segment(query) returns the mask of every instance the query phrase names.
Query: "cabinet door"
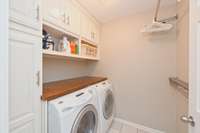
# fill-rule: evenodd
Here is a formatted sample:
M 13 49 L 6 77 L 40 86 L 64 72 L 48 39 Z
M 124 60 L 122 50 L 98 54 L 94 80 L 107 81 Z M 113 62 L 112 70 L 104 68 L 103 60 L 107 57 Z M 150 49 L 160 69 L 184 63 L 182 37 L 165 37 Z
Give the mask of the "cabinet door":
M 100 30 L 99 25 L 94 21 L 88 17 L 84 14 L 82 12 L 81 17 L 81 33 L 82 37 L 83 37 L 88 40 L 95 43 L 96 44 L 100 43 L 99 42 L 99 36 L 100 32 L 99 34 Z
M 96 42 L 97 34 L 97 29 L 95 23 L 92 21 L 91 20 L 90 27 L 90 35 L 91 41 L 96 43 L 95 40 Z
M 94 37 L 94 42 L 97 44 L 99 44 L 100 36 L 100 25 L 96 23 L 95 22 L 94 29 L 94 34 L 95 32 Z
M 11 20 L 26 26 L 36 30 L 40 30 L 41 26 L 40 8 L 40 4 L 39 0 L 10 0 L 10 16 Z
M 91 20 L 90 23 L 90 40 L 96 44 L 100 43 L 99 42 L 99 36 L 100 32 L 99 34 L 100 30 L 99 32 L 100 28 L 99 30 L 99 25 L 94 21 Z
M 64 7 L 62 7 L 64 11 L 65 19 L 64 17 L 65 28 L 67 31 L 75 34 L 78 35 L 80 34 L 80 13 L 79 11 L 71 1 L 67 0 L 60 0 L 62 1 L 62 5 L 64 5 Z
M 90 40 L 91 35 L 90 30 L 90 20 L 89 19 L 85 14 L 81 13 L 81 33 L 82 37 L 84 37 L 86 39 Z
M 42 0 L 43 14 L 43 20 L 60 28 L 64 28 L 64 22 L 65 16 L 64 7 L 63 0 L 56 0 L 58 1 L 52 0 Z
M 41 103 L 40 99 L 42 87 L 41 86 L 40 72 L 41 68 L 41 61 L 42 57 L 41 52 L 41 38 L 37 37 L 17 31 L 11 30 L 10 35 L 9 54 L 10 52 L 9 59 L 10 64 L 9 67 L 9 83 L 10 87 L 9 94 L 9 105 L 10 129 L 10 133 L 41 133 Z
M 71 32 L 71 22 L 72 24 L 71 15 L 71 2 L 70 4 L 69 0 L 60 0 L 61 5 L 60 10 L 61 8 L 61 14 L 63 14 L 63 28 L 67 31 Z
M 75 7 L 76 6 L 71 3 L 70 6 L 69 18 L 70 24 L 70 31 L 78 35 L 80 34 L 80 13 L 79 9 Z
M 95 27 L 97 28 L 95 28 L 96 30 L 95 40 L 96 44 L 99 44 L 100 38 L 100 25 L 98 24 L 97 23 Z

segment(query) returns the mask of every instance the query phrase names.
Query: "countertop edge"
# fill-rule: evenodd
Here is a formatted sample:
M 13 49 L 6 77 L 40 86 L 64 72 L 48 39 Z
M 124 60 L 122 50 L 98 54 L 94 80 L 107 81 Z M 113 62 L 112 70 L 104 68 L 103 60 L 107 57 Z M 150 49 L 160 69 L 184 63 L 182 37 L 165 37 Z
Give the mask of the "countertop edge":
M 43 88 L 43 93 L 41 97 L 41 100 L 44 101 L 50 101 L 55 99 L 66 95 L 80 90 L 92 85 L 108 80 L 108 78 L 104 77 L 96 77 L 84 76 L 86 77 L 81 77 L 70 79 L 58 81 L 48 82 L 50 83 L 45 83 L 45 85 L 48 84 L 63 82 L 71 81 L 76 82 L 76 80 L 80 82 L 81 79 L 85 80 L 84 79 L 84 78 L 87 79 L 88 77 L 88 81 L 90 80 L 94 80 L 94 82 L 91 82 L 91 81 L 87 83 L 86 81 L 83 85 L 81 85 L 76 87 L 72 87 L 71 90 L 68 86 L 68 89 L 65 90 L 65 89 L 60 92 L 54 93 L 55 92 L 55 88 L 51 95 L 45 94 L 49 91 L 44 91 L 45 88 Z M 53 89 L 52 90 L 50 86 L 49 88 L 46 88 L 51 92 Z

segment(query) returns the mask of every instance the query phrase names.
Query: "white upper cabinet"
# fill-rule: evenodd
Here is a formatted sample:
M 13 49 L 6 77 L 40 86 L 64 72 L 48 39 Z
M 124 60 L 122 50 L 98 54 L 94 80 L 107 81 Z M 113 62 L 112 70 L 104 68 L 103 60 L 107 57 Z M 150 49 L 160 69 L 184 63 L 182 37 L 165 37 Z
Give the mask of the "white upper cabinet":
M 69 1 L 65 0 L 59 0 L 60 2 L 59 1 L 60 6 L 60 10 L 61 20 L 63 23 L 63 25 L 61 26 L 63 26 L 65 30 L 70 31 L 71 26 L 72 22 L 71 17 L 71 3 L 70 5 Z
M 72 2 L 68 0 L 60 0 L 62 1 L 62 5 L 64 5 L 64 8 L 62 9 L 62 13 L 64 13 L 64 17 L 65 29 L 68 31 L 78 35 L 80 34 L 80 12 Z
M 100 42 L 100 36 L 101 28 L 99 24 L 96 24 L 96 36 L 95 41 L 98 45 Z
M 9 5 L 10 10 L 9 44 L 9 105 L 9 133 L 41 133 L 41 102 L 40 98 L 42 90 L 41 78 L 42 58 L 42 39 L 41 35 L 42 31 L 42 23 L 40 7 L 40 0 L 10 0 Z
M 41 28 L 41 20 L 40 1 L 38 0 L 10 0 L 10 19 L 15 22 L 21 24 L 25 26 L 36 30 L 40 30 Z
M 42 87 L 41 80 L 41 66 L 41 38 L 37 37 L 21 32 L 16 31 L 14 30 L 10 30 L 9 55 L 9 60 L 10 64 L 9 71 L 9 82 L 10 86 L 9 93 L 9 105 L 10 129 L 10 133 L 41 133 L 41 103 L 40 99 Z
M 74 3 L 70 0 L 56 0 L 58 1 L 52 0 L 42 0 L 43 8 L 43 20 L 48 23 L 52 24 L 57 27 L 60 28 L 64 29 L 65 31 L 70 32 L 74 34 L 79 35 L 85 39 L 96 44 L 100 43 L 99 42 L 99 26 L 97 22 L 90 16 L 85 13 Z
M 65 18 L 64 14 L 65 16 L 64 12 L 65 4 L 64 6 L 61 0 L 54 1 L 56 0 L 44 0 L 42 1 L 43 11 L 43 20 L 56 26 L 60 28 L 64 28 L 64 16 Z
M 80 12 L 70 1 L 66 0 L 56 0 L 58 1 L 52 0 L 43 0 L 43 17 L 44 21 L 45 21 L 52 24 L 57 27 L 62 28 L 67 31 L 75 34 L 78 35 L 80 34 Z
M 80 27 L 81 23 L 80 10 L 78 8 L 77 9 L 75 5 L 71 4 L 69 5 L 71 5 L 70 8 L 71 6 L 70 10 L 69 15 L 70 13 L 69 18 L 70 31 L 79 35 L 80 35 Z
M 97 44 L 99 43 L 99 42 L 100 28 L 98 24 L 97 23 L 92 21 L 92 23 L 90 23 L 90 28 L 91 28 L 90 32 L 90 36 L 91 40 Z
M 81 15 L 81 33 L 82 37 L 90 41 L 96 43 L 94 44 L 98 44 L 99 42 L 99 36 L 100 32 L 99 34 L 100 30 L 99 25 L 93 20 L 88 17 L 88 16 L 83 13 Z
M 91 39 L 90 36 L 91 36 L 90 31 L 90 21 L 88 17 L 89 16 L 87 16 L 83 13 L 81 13 L 81 34 L 83 38 L 90 40 Z

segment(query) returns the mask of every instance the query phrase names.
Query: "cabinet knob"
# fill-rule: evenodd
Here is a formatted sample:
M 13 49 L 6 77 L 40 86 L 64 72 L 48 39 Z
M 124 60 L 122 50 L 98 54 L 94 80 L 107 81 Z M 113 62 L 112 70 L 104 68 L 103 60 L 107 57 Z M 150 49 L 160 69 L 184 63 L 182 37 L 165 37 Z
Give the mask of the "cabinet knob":
M 40 71 L 38 71 L 36 75 L 37 77 L 37 82 L 36 82 L 39 88 L 40 86 Z
M 40 20 L 40 5 L 38 4 L 36 9 L 37 13 L 37 16 L 36 17 L 39 22 Z
M 67 16 L 67 25 L 70 25 L 70 16 Z
M 64 13 L 63 16 L 64 19 L 63 22 L 66 23 L 66 13 Z
M 91 38 L 94 39 L 95 39 L 95 33 L 93 32 L 91 32 Z

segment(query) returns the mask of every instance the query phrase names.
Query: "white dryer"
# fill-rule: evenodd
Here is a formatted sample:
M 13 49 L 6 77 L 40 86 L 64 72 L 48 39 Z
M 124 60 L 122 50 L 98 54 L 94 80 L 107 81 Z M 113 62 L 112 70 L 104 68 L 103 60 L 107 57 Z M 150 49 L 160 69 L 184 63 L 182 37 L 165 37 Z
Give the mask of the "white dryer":
M 97 133 L 98 127 L 98 116 L 99 118 L 98 111 L 98 104 L 96 95 L 96 91 L 93 88 L 89 87 L 88 88 L 81 90 L 65 96 L 56 99 L 49 102 L 48 105 L 48 133 Z
M 96 88 L 98 100 L 99 106 L 100 128 L 100 132 L 98 133 L 107 133 L 110 128 L 111 125 L 114 117 L 114 96 L 112 86 L 108 81 L 104 81 L 104 82 L 99 83 L 93 86 Z

